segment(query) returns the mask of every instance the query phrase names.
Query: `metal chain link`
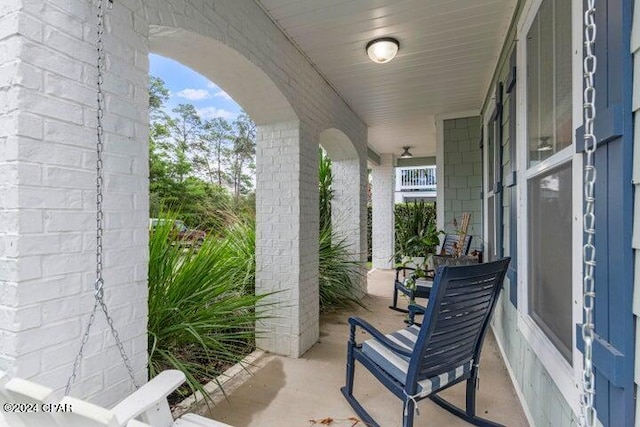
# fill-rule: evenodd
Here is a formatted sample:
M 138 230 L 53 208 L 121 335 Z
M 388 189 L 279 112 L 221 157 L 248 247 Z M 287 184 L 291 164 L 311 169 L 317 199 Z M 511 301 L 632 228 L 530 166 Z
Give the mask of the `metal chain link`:
M 103 90 L 105 58 L 103 41 L 105 21 L 104 2 L 108 1 L 108 7 L 112 7 L 113 0 L 102 0 L 98 0 L 97 45 L 97 122 L 96 129 L 97 135 L 96 152 L 97 156 L 96 165 L 96 279 L 94 283 L 94 292 L 95 300 L 85 332 L 82 338 L 80 349 L 74 361 L 71 375 L 68 380 L 65 389 L 65 395 L 69 395 L 71 387 L 77 376 L 78 369 L 84 355 L 84 350 L 90 336 L 90 330 L 95 321 L 98 306 L 104 314 L 111 332 L 134 387 L 139 389 L 132 365 L 127 355 L 112 318 L 109 314 L 104 298 L 103 259 L 103 244 L 104 224 L 103 201 L 103 160 L 102 156 L 104 147 L 103 139 L 104 133 L 103 123 L 104 113 L 104 95 Z
M 594 272 L 596 264 L 596 249 L 594 244 L 595 232 L 595 195 L 596 169 L 594 165 L 594 158 L 597 142 L 594 132 L 594 122 L 596 115 L 595 101 L 596 91 L 594 84 L 594 77 L 597 65 L 597 61 L 594 51 L 596 36 L 595 11 L 595 0 L 586 0 L 586 9 L 584 15 L 585 36 L 584 78 L 584 102 L 583 106 L 584 118 L 584 142 L 586 157 L 586 163 L 584 169 L 584 199 L 585 203 L 583 219 L 584 232 L 587 237 L 583 249 L 583 298 L 584 320 L 582 326 L 582 335 L 584 342 L 584 363 L 582 376 L 581 407 L 580 426 L 595 427 L 597 419 L 597 413 L 594 405 L 595 389 L 595 381 L 593 361 L 594 323 L 595 291 L 595 279 Z

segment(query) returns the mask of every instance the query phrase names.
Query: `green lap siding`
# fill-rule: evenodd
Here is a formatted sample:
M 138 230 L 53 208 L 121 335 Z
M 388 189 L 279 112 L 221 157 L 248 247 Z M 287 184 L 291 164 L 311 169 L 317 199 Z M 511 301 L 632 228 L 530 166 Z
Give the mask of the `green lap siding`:
M 507 278 L 494 317 L 492 327 L 510 373 L 530 419 L 536 427 L 567 427 L 577 425 L 577 420 L 569 405 L 538 357 L 518 327 L 518 311 L 510 300 L 510 292 L 518 289 Z M 516 43 L 514 26 L 513 24 L 506 39 L 491 85 L 487 89 L 487 95 L 481 116 L 494 105 L 493 95 L 497 82 L 505 85 L 508 80 L 511 69 L 509 60 Z M 503 168 L 502 185 L 509 182 L 511 169 L 510 158 L 510 144 L 516 142 L 510 140 L 509 124 L 511 95 L 503 89 L 502 98 L 502 138 L 503 154 L 502 161 Z M 502 221 L 503 233 L 502 243 L 505 257 L 510 255 L 510 246 L 511 230 L 515 230 L 516 224 L 510 224 L 511 192 L 518 188 L 514 187 L 503 187 L 502 205 L 503 209 Z M 517 22 L 523 2 L 520 2 L 514 21 Z

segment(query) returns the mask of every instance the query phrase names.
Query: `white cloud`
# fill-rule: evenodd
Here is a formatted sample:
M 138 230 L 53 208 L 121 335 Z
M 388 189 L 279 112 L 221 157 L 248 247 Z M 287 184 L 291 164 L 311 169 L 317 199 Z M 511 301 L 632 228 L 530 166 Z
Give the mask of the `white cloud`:
M 227 120 L 235 119 L 237 115 L 230 111 L 223 109 L 219 109 L 215 107 L 205 107 L 200 109 L 196 109 L 201 118 L 206 120 L 210 120 L 214 118 L 219 117 L 223 118 Z
M 209 91 L 205 89 L 194 89 L 188 88 L 183 90 L 176 93 L 175 96 L 186 99 L 192 101 L 197 101 L 211 98 L 211 95 Z
M 222 90 L 220 90 L 213 95 L 216 97 L 220 97 L 224 99 L 229 101 L 233 101 L 232 97 Z
M 207 87 L 211 89 L 216 90 L 220 88 L 214 83 L 210 81 L 207 83 Z

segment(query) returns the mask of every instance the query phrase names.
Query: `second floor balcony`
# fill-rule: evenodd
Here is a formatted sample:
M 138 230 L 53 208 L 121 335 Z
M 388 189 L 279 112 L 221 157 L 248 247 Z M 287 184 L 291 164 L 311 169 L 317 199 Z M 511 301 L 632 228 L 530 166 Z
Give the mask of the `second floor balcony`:
M 437 184 L 436 175 L 436 166 L 420 166 L 400 167 L 396 168 L 396 180 L 395 191 L 424 191 L 435 192 Z

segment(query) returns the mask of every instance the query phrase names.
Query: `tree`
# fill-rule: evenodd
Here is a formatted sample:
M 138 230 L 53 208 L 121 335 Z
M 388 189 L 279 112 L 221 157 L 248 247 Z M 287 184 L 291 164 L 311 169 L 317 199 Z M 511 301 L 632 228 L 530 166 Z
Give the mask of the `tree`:
M 252 172 L 255 168 L 256 129 L 255 124 L 245 112 L 242 112 L 233 123 L 234 133 L 232 141 L 230 172 L 234 196 L 236 201 L 241 194 L 245 194 L 252 186 L 252 176 L 246 172 Z
M 164 80 L 154 76 L 149 76 L 149 107 L 151 112 L 154 113 L 162 112 L 163 114 L 164 103 L 168 100 L 169 96 L 169 90 L 165 86 Z
M 179 181 L 183 182 L 185 178 L 193 169 L 193 165 L 191 161 L 190 155 L 199 139 L 202 133 L 202 122 L 195 108 L 192 104 L 180 104 L 171 111 L 176 115 L 169 123 L 173 144 L 175 159 L 175 170 Z
M 208 176 L 210 184 L 216 182 L 221 187 L 227 180 L 227 174 L 224 169 L 228 161 L 230 141 L 232 137 L 232 130 L 231 125 L 223 118 L 219 117 L 204 122 L 200 143 L 197 145 L 199 153 L 195 159 L 199 167 Z
M 168 139 L 170 137 L 169 124 L 170 119 L 164 110 L 165 104 L 169 97 L 169 92 L 165 85 L 163 80 L 157 77 L 150 76 L 149 85 L 149 100 L 150 120 L 149 143 L 149 167 L 150 189 L 150 208 L 152 215 L 156 215 L 161 211 L 167 209 L 167 204 L 175 192 L 172 171 L 173 167 L 167 155 L 166 150 L 169 144 Z
M 250 191 L 252 187 L 251 172 L 254 167 L 255 139 L 255 126 L 245 113 L 232 124 L 221 118 L 202 122 L 194 105 L 181 103 L 168 114 L 166 105 L 170 95 L 162 79 L 150 75 L 149 86 L 150 131 L 149 142 L 150 211 L 154 217 L 169 210 L 173 211 L 191 227 L 200 226 L 216 234 L 224 234 L 230 222 L 240 214 L 255 218 L 255 199 Z M 233 197 L 226 185 L 233 185 Z

